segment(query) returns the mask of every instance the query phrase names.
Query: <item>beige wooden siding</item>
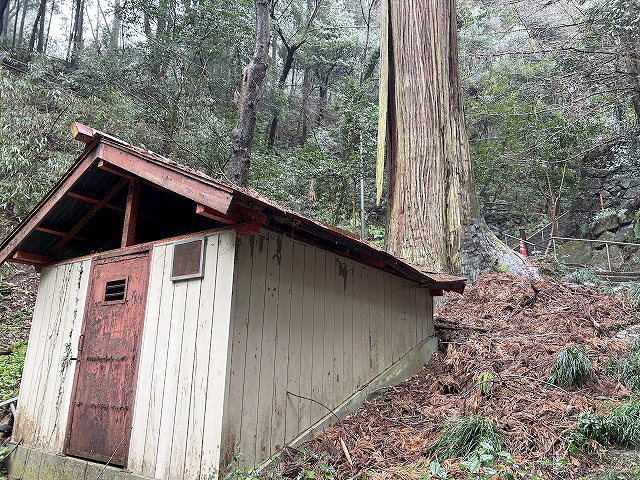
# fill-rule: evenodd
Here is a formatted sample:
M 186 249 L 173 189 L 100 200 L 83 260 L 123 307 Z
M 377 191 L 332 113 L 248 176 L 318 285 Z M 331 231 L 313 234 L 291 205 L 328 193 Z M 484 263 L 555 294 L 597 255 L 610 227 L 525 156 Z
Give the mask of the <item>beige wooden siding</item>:
M 13 440 L 26 446 L 35 448 L 51 453 L 62 453 L 66 430 L 75 365 L 71 358 L 77 357 L 77 347 L 81 328 L 90 268 L 90 260 L 84 259 L 43 268 L 31 328 L 20 390 L 16 423 L 14 427 Z
M 129 456 L 129 468 L 132 472 L 159 479 L 207 479 L 218 467 L 227 357 L 235 247 L 235 232 L 229 231 L 207 237 L 206 242 L 204 278 L 174 282 L 170 280 L 172 244 L 156 244 L 153 249 L 147 301 Z
M 327 415 L 328 411 L 310 398 L 331 408 L 337 407 L 356 391 L 391 366 L 410 350 L 432 335 L 431 298 L 427 289 L 412 288 L 412 282 L 265 230 L 258 236 L 237 238 L 232 320 L 222 442 L 221 470 L 227 467 L 238 444 L 246 467 L 262 461 Z

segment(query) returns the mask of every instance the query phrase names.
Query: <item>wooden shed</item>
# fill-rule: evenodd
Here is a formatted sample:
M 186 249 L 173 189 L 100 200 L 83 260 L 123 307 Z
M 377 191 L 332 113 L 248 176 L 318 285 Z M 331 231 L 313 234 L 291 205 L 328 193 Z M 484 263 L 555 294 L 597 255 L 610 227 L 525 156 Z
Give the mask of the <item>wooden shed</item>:
M 0 260 L 32 264 L 42 272 L 32 324 L 12 440 L 18 446 L 10 458 L 10 477 L 27 480 L 56 478 L 95 479 L 109 465 L 99 478 L 214 479 L 227 468 L 237 448 L 248 467 L 267 460 L 282 446 L 299 442 L 332 421 L 332 412 L 343 415 L 359 406 L 374 389 L 398 382 L 419 370 L 437 348 L 432 319 L 432 296 L 464 289 L 464 279 L 423 271 L 342 231 L 283 208 L 247 189 L 226 185 L 198 172 L 80 124 L 73 125 L 75 138 L 87 144 L 82 154 L 48 194 L 0 246 Z

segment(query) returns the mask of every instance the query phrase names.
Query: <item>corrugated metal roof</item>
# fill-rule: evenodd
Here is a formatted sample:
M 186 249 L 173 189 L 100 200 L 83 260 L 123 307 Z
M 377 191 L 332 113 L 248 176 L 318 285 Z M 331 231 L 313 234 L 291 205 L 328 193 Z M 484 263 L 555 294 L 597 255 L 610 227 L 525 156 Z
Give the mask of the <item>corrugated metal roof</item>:
M 268 229 L 272 226 L 285 226 L 292 234 L 301 233 L 308 238 L 317 237 L 321 240 L 324 247 L 342 254 L 348 254 L 365 263 L 382 264 L 384 269 L 390 268 L 399 274 L 426 286 L 433 288 L 461 290 L 464 286 L 465 278 L 432 272 L 409 263 L 357 238 L 351 233 L 303 215 L 268 199 L 252 189 L 233 185 L 214 179 L 202 172 L 167 159 L 151 151 L 136 147 L 114 137 L 95 130 L 82 127 L 93 134 L 86 136 L 86 141 L 90 144 L 83 156 L 103 143 L 113 146 L 136 157 L 197 180 L 202 183 L 202 188 L 210 187 L 228 192 L 233 195 L 232 205 L 242 205 L 266 214 L 269 219 Z M 109 173 L 97 167 L 97 161 L 73 185 L 73 191 L 85 195 L 101 198 L 118 182 L 118 176 Z M 42 223 L 70 228 L 92 207 L 88 204 L 66 197 L 52 207 Z M 46 251 L 52 244 L 50 236 L 32 230 L 20 245 L 20 249 L 27 246 L 31 252 Z M 25 220 L 0 247 L 4 247 L 12 236 L 24 226 Z M 79 159 L 64 177 L 68 177 L 73 169 L 79 165 Z M 69 249 L 63 249 L 59 254 L 66 254 Z M 171 190 L 171 184 L 163 187 Z

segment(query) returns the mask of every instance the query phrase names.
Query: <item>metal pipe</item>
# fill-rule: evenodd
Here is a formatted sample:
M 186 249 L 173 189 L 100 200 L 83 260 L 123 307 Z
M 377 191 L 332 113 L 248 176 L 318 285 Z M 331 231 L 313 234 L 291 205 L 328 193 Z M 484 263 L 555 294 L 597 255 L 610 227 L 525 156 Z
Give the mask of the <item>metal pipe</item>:
M 504 233 L 505 237 L 514 238 L 512 239 L 520 240 L 520 238 L 515 236 L 514 236 Z M 537 245 L 537 244 L 530 242 L 526 240 L 522 240 L 526 243 L 533 246 Z
M 640 244 L 636 243 L 609 241 L 599 240 L 585 239 L 566 237 L 555 237 L 551 237 L 555 240 L 574 241 L 579 241 L 596 243 L 609 244 L 619 245 L 634 246 L 640 246 Z
M 360 158 L 361 164 L 360 187 L 360 213 L 361 229 L 361 233 L 360 237 L 362 241 L 366 241 L 365 232 L 365 223 L 364 200 L 364 174 L 363 153 L 363 149 L 362 136 L 360 136 Z
M 364 200 L 364 179 L 361 175 L 360 182 L 360 209 L 361 231 L 361 240 L 366 240 L 365 233 L 365 223 Z

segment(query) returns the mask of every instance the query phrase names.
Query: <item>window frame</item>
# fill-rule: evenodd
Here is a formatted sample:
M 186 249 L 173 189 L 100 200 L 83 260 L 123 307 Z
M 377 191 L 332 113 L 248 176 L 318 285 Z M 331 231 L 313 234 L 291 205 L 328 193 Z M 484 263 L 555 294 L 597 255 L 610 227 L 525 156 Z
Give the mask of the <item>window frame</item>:
M 204 236 L 192 237 L 172 242 L 171 247 L 171 261 L 170 280 L 174 282 L 178 281 L 204 277 L 204 263 L 206 239 L 205 235 Z M 175 247 L 183 244 L 196 242 L 201 241 L 199 270 L 198 272 L 184 275 L 174 275 L 174 269 Z

